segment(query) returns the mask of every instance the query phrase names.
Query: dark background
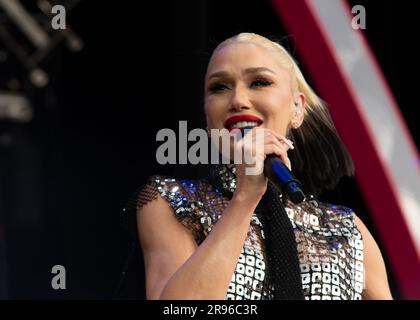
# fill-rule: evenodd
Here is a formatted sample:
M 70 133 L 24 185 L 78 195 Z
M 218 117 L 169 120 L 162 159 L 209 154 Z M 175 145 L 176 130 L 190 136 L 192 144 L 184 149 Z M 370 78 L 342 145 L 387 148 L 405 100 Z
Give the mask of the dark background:
M 121 224 L 122 209 L 131 193 L 153 172 L 178 177 L 195 177 L 203 174 L 203 168 L 185 165 L 161 167 L 156 163 L 155 154 L 158 143 L 154 141 L 157 131 L 162 128 L 177 129 L 179 120 L 187 120 L 189 127 L 205 127 L 202 98 L 204 70 L 213 48 L 224 39 L 240 32 L 254 32 L 279 38 L 299 62 L 299 54 L 295 52 L 294 38 L 286 33 L 268 1 L 202 1 L 140 2 L 136 8 L 134 2 L 90 1 L 84 0 L 69 13 L 66 21 L 83 39 L 85 46 L 80 53 L 72 53 L 63 45 L 59 45 L 42 64 L 52 79 L 46 88 L 34 88 L 27 79 L 25 71 L 11 54 L 0 66 L 0 91 L 9 91 L 8 82 L 12 77 L 20 80 L 21 86 L 13 90 L 25 93 L 34 106 L 35 118 L 30 124 L 0 124 L 0 204 L 0 243 L 3 247 L 4 268 L 0 283 L 0 298 L 17 299 L 111 299 L 129 250 L 130 239 Z M 367 27 L 364 31 L 401 109 L 402 114 L 418 145 L 418 135 L 413 134 L 416 123 L 415 89 L 408 75 L 415 72 L 417 58 L 412 40 L 415 17 L 414 2 L 378 1 L 349 1 L 349 5 L 363 4 L 367 13 Z M 358 214 L 381 244 L 354 179 L 342 179 L 335 192 L 322 195 L 323 199 L 349 206 Z M 122 297 L 133 297 L 133 287 L 140 288 L 135 295 L 142 298 L 142 255 L 137 254 L 129 272 Z M 64 265 L 67 272 L 67 290 L 51 289 L 51 270 L 53 265 Z M 393 294 L 398 299 L 399 292 L 391 269 L 388 265 L 388 270 Z

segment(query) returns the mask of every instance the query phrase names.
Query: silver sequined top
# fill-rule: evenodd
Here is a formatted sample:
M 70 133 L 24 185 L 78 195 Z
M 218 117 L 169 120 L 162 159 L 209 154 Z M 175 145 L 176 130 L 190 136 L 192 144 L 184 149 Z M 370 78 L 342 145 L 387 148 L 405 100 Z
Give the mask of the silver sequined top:
M 294 230 L 299 258 L 303 292 L 306 300 L 334 300 L 361 299 L 364 285 L 363 243 L 361 235 L 355 224 L 353 211 L 346 207 L 316 201 L 313 196 L 307 195 L 304 201 L 297 205 L 284 198 L 285 208 Z M 152 176 L 138 198 L 138 207 L 143 205 L 158 195 L 167 200 L 179 221 L 192 232 L 198 245 L 204 240 L 220 217 L 229 200 L 206 179 L 186 181 L 159 176 Z M 255 212 L 252 217 L 247 236 L 225 298 L 237 300 L 273 299 L 273 289 L 269 279 L 269 271 L 266 262 L 263 228 Z M 236 186 L 234 167 L 230 165 L 218 166 L 223 188 L 233 192 Z

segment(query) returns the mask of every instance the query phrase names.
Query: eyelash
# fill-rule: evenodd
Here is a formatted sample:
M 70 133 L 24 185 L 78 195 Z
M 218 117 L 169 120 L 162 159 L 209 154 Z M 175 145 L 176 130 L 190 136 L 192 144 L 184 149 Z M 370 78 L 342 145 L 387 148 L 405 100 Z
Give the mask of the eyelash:
M 214 93 L 220 92 L 222 88 L 226 88 L 228 87 L 224 84 L 220 83 L 213 84 L 215 85 L 210 86 L 209 90 Z M 257 83 L 263 84 L 258 87 L 264 87 L 268 86 L 272 84 L 272 82 L 264 79 L 257 79 L 253 81 L 252 81 L 251 85 Z

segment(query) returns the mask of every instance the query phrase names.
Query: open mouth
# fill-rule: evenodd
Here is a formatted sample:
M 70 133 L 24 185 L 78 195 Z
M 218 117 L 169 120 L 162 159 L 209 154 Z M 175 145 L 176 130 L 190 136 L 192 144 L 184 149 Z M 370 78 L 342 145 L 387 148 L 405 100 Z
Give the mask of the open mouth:
M 237 115 L 227 119 L 224 126 L 227 129 L 230 131 L 236 128 L 251 127 L 260 126 L 263 122 L 263 120 L 256 116 L 252 115 Z

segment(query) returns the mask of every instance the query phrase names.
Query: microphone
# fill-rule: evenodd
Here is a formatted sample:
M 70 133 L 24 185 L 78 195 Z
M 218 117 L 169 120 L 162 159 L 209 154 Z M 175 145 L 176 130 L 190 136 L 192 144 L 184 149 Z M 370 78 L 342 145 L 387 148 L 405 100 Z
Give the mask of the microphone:
M 302 202 L 306 197 L 301 189 L 301 185 L 300 181 L 296 179 L 292 173 L 288 168 L 281 160 L 278 156 L 274 155 L 267 155 L 267 156 L 264 162 L 264 175 L 268 178 L 274 183 L 281 186 L 282 190 L 284 190 L 288 197 L 293 203 L 298 204 Z M 253 128 L 252 126 L 247 126 L 240 129 L 243 138 L 245 134 L 245 130 L 249 130 Z

